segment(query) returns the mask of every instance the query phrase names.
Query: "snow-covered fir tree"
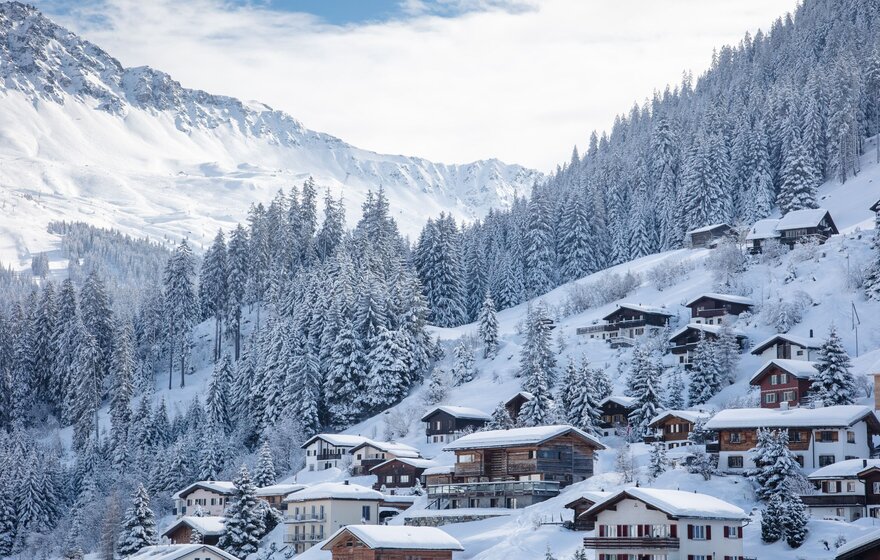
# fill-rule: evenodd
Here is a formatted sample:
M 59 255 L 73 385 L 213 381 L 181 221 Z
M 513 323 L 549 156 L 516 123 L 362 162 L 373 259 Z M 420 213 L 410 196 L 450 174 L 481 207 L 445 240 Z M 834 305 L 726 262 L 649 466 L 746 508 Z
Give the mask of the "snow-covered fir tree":
M 773 543 L 782 539 L 784 534 L 784 524 L 780 521 L 783 519 L 785 507 L 781 494 L 774 494 L 770 499 L 762 511 L 761 528 L 761 538 L 763 542 L 769 543 Z
M 478 321 L 479 326 L 478 330 L 483 347 L 483 357 L 488 359 L 496 356 L 498 351 L 498 323 L 494 301 L 490 292 L 487 291 L 479 312 Z
M 637 437 L 645 434 L 651 421 L 662 408 L 660 389 L 660 378 L 662 374 L 662 368 L 659 357 L 646 345 L 640 344 L 634 348 L 630 374 L 628 381 L 631 396 L 635 398 L 634 409 L 629 415 L 629 423 Z
M 473 351 L 465 341 L 461 339 L 454 349 L 454 362 L 451 371 L 452 381 L 454 386 L 459 386 L 474 380 L 476 374 L 475 361 Z
M 509 411 L 503 401 L 501 401 L 496 406 L 492 413 L 492 418 L 487 424 L 487 429 L 494 430 L 510 429 L 515 427 L 515 423 L 511 416 Z
M 654 442 L 651 447 L 649 466 L 649 472 L 654 479 L 664 472 L 665 472 L 668 467 L 668 461 L 664 444 L 659 442 Z
M 265 525 L 258 499 L 255 494 L 255 487 L 252 482 L 247 468 L 242 466 L 233 482 L 235 489 L 231 502 L 225 513 L 225 531 L 218 544 L 221 549 L 235 556 L 245 557 L 258 551 L 259 542 L 265 532 Z
M 687 404 L 687 400 L 686 385 L 684 379 L 684 375 L 681 368 L 677 367 L 672 370 L 665 392 L 665 408 L 669 410 L 680 410 L 686 408 Z
M 254 473 L 254 484 L 259 488 L 265 487 L 276 483 L 277 477 L 271 448 L 269 444 L 268 440 L 264 440 L 260 448 L 258 461 Z
M 760 499 L 767 500 L 777 493 L 786 493 L 790 491 L 789 486 L 794 481 L 802 477 L 801 471 L 794 455 L 788 446 L 788 432 L 784 430 L 778 430 L 759 429 L 758 438 L 753 454 L 754 468 L 747 475 L 756 483 L 756 493 Z
M 691 405 L 704 404 L 720 391 L 722 384 L 722 377 L 716 353 L 715 345 L 712 340 L 705 336 L 705 332 L 701 332 L 700 338 L 695 349 L 690 374 L 689 401 Z
M 118 548 L 118 553 L 123 556 L 133 555 L 146 546 L 158 544 L 158 534 L 156 530 L 155 516 L 150 507 L 150 499 L 146 489 L 143 485 L 139 484 L 133 496 L 131 504 L 124 517 Z
M 813 379 L 810 389 L 813 401 L 823 406 L 853 404 L 856 394 L 855 381 L 851 370 L 851 361 L 837 332 L 836 327 L 832 325 L 826 338 L 819 349 L 816 364 L 817 374 Z

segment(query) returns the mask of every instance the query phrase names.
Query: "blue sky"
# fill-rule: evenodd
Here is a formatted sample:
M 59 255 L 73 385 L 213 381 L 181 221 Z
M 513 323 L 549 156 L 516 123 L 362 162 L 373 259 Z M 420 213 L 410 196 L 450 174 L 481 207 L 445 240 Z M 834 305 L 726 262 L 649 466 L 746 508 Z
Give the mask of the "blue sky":
M 270 8 L 283 11 L 308 13 L 316 16 L 329 23 L 339 25 L 368 22 L 378 22 L 407 17 L 407 13 L 399 0 L 269 0 L 263 4 Z M 244 4 L 242 0 L 237 0 L 237 3 Z

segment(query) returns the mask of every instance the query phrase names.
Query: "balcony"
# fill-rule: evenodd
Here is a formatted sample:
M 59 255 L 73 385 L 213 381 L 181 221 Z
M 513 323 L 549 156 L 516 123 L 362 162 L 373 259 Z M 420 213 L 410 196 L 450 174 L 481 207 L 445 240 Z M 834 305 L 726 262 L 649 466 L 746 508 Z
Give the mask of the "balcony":
M 433 499 L 492 497 L 510 497 L 518 495 L 531 495 L 552 497 L 558 495 L 560 491 L 560 483 L 556 481 L 510 481 L 506 482 L 488 482 L 455 484 L 428 486 L 427 493 L 429 501 Z
M 610 332 L 617 331 L 621 329 L 642 327 L 647 325 L 647 321 L 644 319 L 634 319 L 610 323 L 606 323 L 577 328 L 576 330 L 576 334 L 580 335 L 596 333 L 597 332 Z
M 679 550 L 679 539 L 671 537 L 586 537 L 583 542 L 583 547 L 591 549 L 614 550 L 629 549 Z
M 339 460 L 343 457 L 343 453 L 338 452 L 334 453 L 323 453 L 316 456 L 317 461 L 322 461 Z
M 466 463 L 456 463 L 454 471 L 455 476 L 480 476 L 486 474 L 484 467 L 482 462 L 470 462 Z
M 703 309 L 698 309 L 693 312 L 693 317 L 707 318 L 711 318 L 725 315 L 729 313 L 729 308 L 705 308 Z
M 325 539 L 324 535 L 319 533 L 320 534 L 285 534 L 283 539 L 284 543 L 291 544 L 314 544 Z
M 815 494 L 813 495 L 802 495 L 801 498 L 804 504 L 810 507 L 827 507 L 850 506 L 864 506 L 867 498 L 863 495 L 831 494 Z
M 295 523 L 318 522 L 323 523 L 325 520 L 325 516 L 320 514 L 302 514 L 298 515 L 290 515 L 285 518 L 285 523 Z

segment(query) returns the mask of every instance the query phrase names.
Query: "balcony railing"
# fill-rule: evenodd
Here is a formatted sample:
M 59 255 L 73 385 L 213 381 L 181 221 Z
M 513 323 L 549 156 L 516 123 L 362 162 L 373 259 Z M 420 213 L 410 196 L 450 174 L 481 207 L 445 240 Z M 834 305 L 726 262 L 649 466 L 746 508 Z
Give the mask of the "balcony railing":
M 727 308 L 706 308 L 694 310 L 693 315 L 696 317 L 707 318 L 711 318 L 728 314 L 730 310 Z
M 306 543 L 307 544 L 313 544 L 324 540 L 324 535 L 319 533 L 320 534 L 285 534 L 283 540 L 285 543 L 292 544 Z
M 318 522 L 325 522 L 325 516 L 320 514 L 310 515 L 312 514 L 301 514 L 299 515 L 290 515 L 285 518 L 286 523 Z
M 841 506 L 861 506 L 866 504 L 866 497 L 862 495 L 828 494 L 815 494 L 813 495 L 802 495 L 801 498 L 804 504 L 808 506 L 822 506 L 826 507 Z
M 316 456 L 318 461 L 336 460 L 340 460 L 344 454 L 341 453 L 323 453 Z
M 646 319 L 634 319 L 610 323 L 606 323 L 577 328 L 576 330 L 576 334 L 581 335 L 599 332 L 606 332 L 615 331 L 626 328 L 634 328 L 648 325 Z
M 583 542 L 584 548 L 597 549 L 674 549 L 679 549 L 679 539 L 671 537 L 586 537 Z
M 429 499 L 448 498 L 491 497 L 503 497 L 519 495 L 556 496 L 560 491 L 560 483 L 556 481 L 509 481 L 505 482 L 488 482 L 455 484 L 427 486 L 427 494 Z

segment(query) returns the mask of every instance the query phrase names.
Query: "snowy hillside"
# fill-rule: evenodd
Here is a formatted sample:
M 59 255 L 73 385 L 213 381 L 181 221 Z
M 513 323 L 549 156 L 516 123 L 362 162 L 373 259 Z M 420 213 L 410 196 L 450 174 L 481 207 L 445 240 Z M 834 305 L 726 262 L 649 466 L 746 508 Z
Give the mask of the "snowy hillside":
M 506 207 L 516 193 L 527 194 L 541 173 L 494 159 L 452 166 L 400 155 L 383 155 L 356 148 L 333 136 L 307 129 L 293 117 L 259 103 L 250 103 L 185 88 L 166 74 L 150 68 L 125 68 L 108 53 L 53 23 L 35 9 L 16 2 L 0 3 L 0 214 L 0 261 L 18 266 L 33 253 L 51 248 L 53 240 L 44 233 L 50 219 L 79 220 L 153 238 L 189 236 L 197 245 L 209 239 L 218 227 L 232 227 L 251 202 L 268 202 L 278 189 L 299 185 L 310 175 L 344 200 L 351 216 L 358 213 L 367 190 L 384 186 L 403 232 L 414 235 L 427 217 L 447 210 L 460 219 L 473 219 L 493 207 Z

